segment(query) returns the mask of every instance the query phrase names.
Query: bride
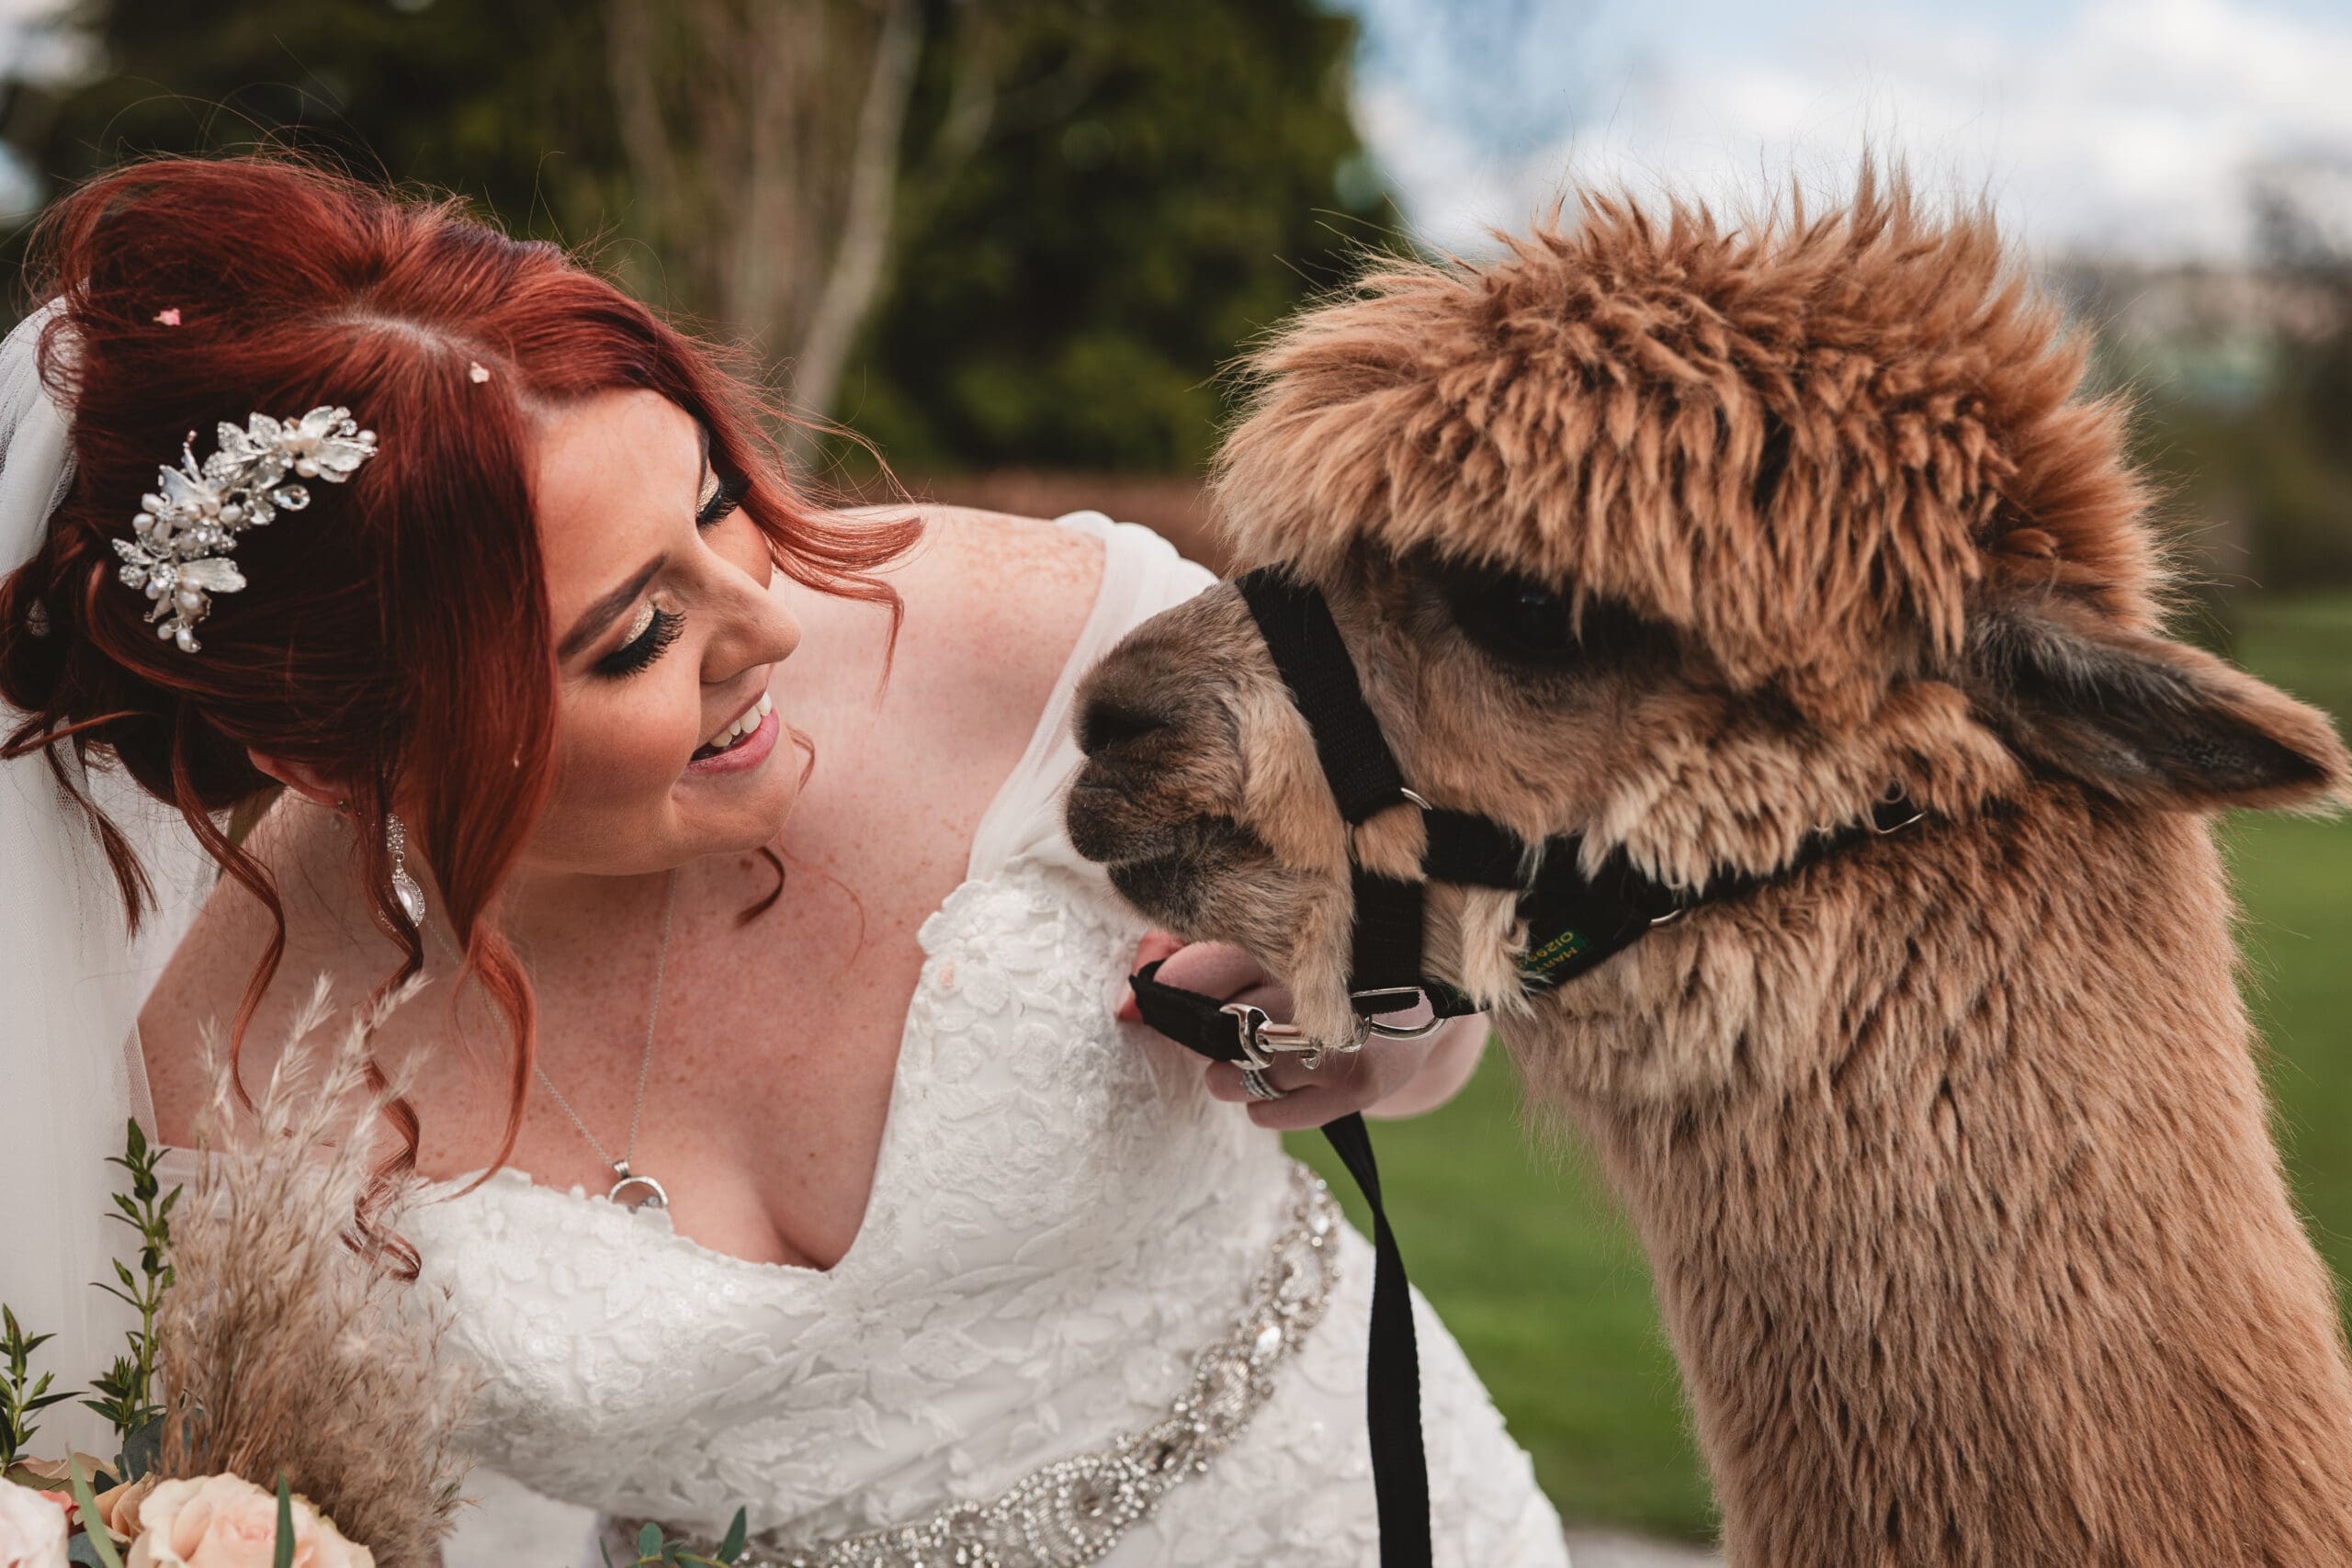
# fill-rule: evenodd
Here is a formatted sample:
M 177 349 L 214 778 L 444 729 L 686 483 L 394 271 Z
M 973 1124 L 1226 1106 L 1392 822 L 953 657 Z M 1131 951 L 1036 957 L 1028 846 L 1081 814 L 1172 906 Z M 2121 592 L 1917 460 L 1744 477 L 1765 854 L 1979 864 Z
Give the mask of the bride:
M 1127 970 L 1176 946 L 1146 931 L 1063 839 L 1056 796 L 1078 757 L 1067 732 L 1075 678 L 1129 627 L 1209 581 L 1153 535 L 1085 513 L 1052 524 L 957 513 L 826 513 L 788 490 L 746 381 L 557 250 L 293 164 L 190 159 L 119 169 L 67 197 L 43 220 L 39 253 L 51 302 L 0 352 L 7 444 L 0 512 L 0 694 L 7 703 L 8 928 L 14 1064 L 63 1033 L 100 1063 L 139 1007 L 131 1059 L 85 1071 L 182 1145 L 206 1096 L 198 1032 L 220 1020 L 253 1083 L 318 975 L 352 1006 L 407 972 L 434 981 L 377 1032 L 376 1059 L 411 1081 L 386 1180 L 428 1184 L 394 1247 L 453 1299 L 457 1343 L 486 1373 L 477 1456 L 548 1495 L 714 1540 L 741 1505 L 769 1561 L 837 1563 L 947 1561 L 967 1539 L 1033 1541 L 1003 1562 L 1370 1564 L 1378 1555 L 1363 1412 L 1371 1251 L 1281 1150 L 1277 1134 L 1358 1110 L 1408 1115 L 1443 1101 L 1475 1065 L 1479 1028 L 1247 1084 L 1116 1014 Z M 1564 1562 L 1558 1523 L 1454 1343 L 1417 1303 L 1439 1562 L 1480 1567 Z M 1234 949 L 1177 951 L 1163 978 L 1279 1005 L 1273 982 Z M 97 1276 L 12 1244 L 0 1298 Z M 52 1162 L 80 1161 L 48 1108 L 18 1116 Z M 225 506 L 155 472 L 187 452 Z

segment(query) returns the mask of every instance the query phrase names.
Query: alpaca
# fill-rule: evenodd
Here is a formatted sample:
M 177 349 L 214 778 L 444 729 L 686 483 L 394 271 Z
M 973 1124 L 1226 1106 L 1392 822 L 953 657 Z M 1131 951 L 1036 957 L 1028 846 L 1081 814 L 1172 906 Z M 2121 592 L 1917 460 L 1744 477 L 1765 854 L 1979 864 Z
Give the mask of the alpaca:
M 1487 1007 L 1537 1105 L 1582 1126 L 1646 1246 L 1736 1565 L 2352 1564 L 2352 1381 L 2331 1281 L 2297 1221 L 2267 1131 L 2211 815 L 2224 806 L 2327 807 L 2352 799 L 2352 760 L 2318 713 L 2160 630 L 2166 577 L 2123 446 L 2123 410 L 2081 391 L 2086 345 L 2027 285 L 1983 211 L 1941 214 L 1868 175 L 1849 203 L 1743 226 L 1594 197 L 1484 265 L 1393 263 L 1274 333 L 1253 355 L 1254 401 L 1221 452 L 1214 492 L 1238 563 L 1279 567 L 1322 591 L 1408 781 L 1433 803 L 1487 815 L 1531 842 L 1577 831 L 1590 866 L 1614 850 L 1660 882 L 1697 890 L 1736 872 L 1781 875 L 1690 914 L 1555 990 L 1522 990 L 1512 894 L 1430 884 L 1427 970 Z M 1184 937 L 1239 942 L 1291 981 L 1302 1026 L 1346 1039 L 1351 865 L 1418 877 L 1422 823 L 1410 807 L 1347 828 L 1318 770 L 1310 734 L 1229 585 L 1143 625 L 1088 678 L 1071 838 L 1141 909 Z M 1816 828 L 1858 821 L 1894 785 L 1925 812 L 1910 829 L 1797 862 Z

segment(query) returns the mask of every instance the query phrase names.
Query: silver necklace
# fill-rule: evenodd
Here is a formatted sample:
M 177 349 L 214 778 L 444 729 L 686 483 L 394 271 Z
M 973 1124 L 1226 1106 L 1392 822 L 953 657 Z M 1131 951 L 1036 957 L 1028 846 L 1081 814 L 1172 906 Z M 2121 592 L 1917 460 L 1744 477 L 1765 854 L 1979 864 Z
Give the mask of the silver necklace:
M 589 1144 L 600 1161 L 611 1168 L 618 1178 L 605 1194 L 607 1200 L 634 1211 L 644 1208 L 667 1209 L 669 1201 L 666 1190 L 656 1179 L 632 1169 L 632 1160 L 648 1084 L 673 921 L 678 869 L 673 867 L 668 885 L 657 964 L 640 1058 L 640 1067 L 627 1139 L 621 1158 L 614 1159 L 538 1064 L 533 1063 L 537 1079 Z M 441 935 L 437 925 L 431 928 L 453 960 L 463 962 L 447 938 Z

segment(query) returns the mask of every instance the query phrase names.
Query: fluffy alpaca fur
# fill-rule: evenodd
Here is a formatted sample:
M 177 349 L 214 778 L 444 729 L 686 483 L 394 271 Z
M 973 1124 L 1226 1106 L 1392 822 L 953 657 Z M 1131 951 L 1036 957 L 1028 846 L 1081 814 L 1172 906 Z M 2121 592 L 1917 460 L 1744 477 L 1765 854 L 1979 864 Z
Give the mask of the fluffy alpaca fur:
M 1569 830 L 1680 886 L 1784 866 L 1817 825 L 1853 821 L 1894 784 L 1928 810 L 1926 822 L 1685 919 L 1555 993 L 1520 997 L 1509 962 L 1525 938 L 1490 897 L 1431 890 L 1431 969 L 1488 1000 L 1538 1102 L 1582 1125 L 1637 1221 L 1737 1565 L 2335 1564 L 2352 1562 L 2352 1387 L 2333 1288 L 2289 1203 L 2235 982 L 2231 902 L 2207 812 L 2227 805 L 2318 807 L 2352 796 L 2352 759 L 2313 710 L 2160 632 L 2161 572 L 2114 404 L 2079 395 L 2083 352 L 2015 273 L 1985 216 L 1941 219 L 1869 179 L 1841 210 L 1740 227 L 1600 199 L 1482 266 L 1394 265 L 1279 333 L 1256 356 L 1257 401 L 1225 449 L 1216 489 L 1241 560 L 1284 565 L 1323 587 L 1410 782 L 1437 803 L 1486 812 L 1533 840 Z M 1290 976 L 1309 1028 L 1344 1026 L 1349 843 L 1298 718 L 1233 592 L 1221 588 L 1141 627 L 1089 680 L 1069 829 L 1131 898 L 1184 935 L 1240 941 Z M 1366 863 L 1411 865 L 1419 827 L 1403 809 L 1357 830 Z

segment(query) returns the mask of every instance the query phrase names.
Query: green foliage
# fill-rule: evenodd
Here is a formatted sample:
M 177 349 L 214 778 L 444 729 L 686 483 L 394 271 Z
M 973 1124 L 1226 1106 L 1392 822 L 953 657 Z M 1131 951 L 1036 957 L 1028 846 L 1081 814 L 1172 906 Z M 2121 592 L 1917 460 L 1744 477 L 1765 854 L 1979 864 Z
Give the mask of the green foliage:
M 1197 0 L 1185 6 L 1119 6 L 1107 0 L 1006 0 L 974 19 L 950 0 L 924 0 L 926 42 L 907 127 L 893 249 L 882 297 L 832 412 L 910 471 L 1015 463 L 1156 470 L 1196 468 L 1226 411 L 1215 372 L 1238 344 L 1342 273 L 1355 243 L 1389 241 L 1396 215 L 1367 175 L 1346 104 L 1353 23 L 1306 0 Z M 329 152 L 356 170 L 455 190 L 481 202 L 513 231 L 594 246 L 625 282 L 655 303 L 707 317 L 715 307 L 668 268 L 638 220 L 608 72 L 605 6 L 529 0 L 501 6 L 351 0 L 207 0 L 204 27 L 189 28 L 183 0 L 81 0 L 73 13 L 96 45 L 103 73 L 59 90 L 24 83 L 11 97 L 0 135 L 56 187 L 131 155 L 287 144 Z M 989 81 L 974 95 L 973 49 L 984 50 Z M 978 102 L 986 130 L 962 147 Z M 720 333 L 758 330 L 760 322 L 714 321 Z M 709 224 L 742 220 L 722 208 Z
M 125 1154 L 107 1158 L 130 1173 L 130 1191 L 113 1193 L 113 1218 L 131 1227 L 141 1236 L 138 1270 L 116 1260 L 114 1284 L 94 1281 L 94 1286 L 125 1302 L 141 1314 L 140 1326 L 127 1334 L 127 1352 L 90 1385 L 100 1397 L 81 1402 L 113 1424 L 123 1445 L 116 1464 L 124 1480 L 137 1479 L 155 1463 L 162 1410 L 153 1398 L 156 1356 L 155 1316 L 173 1276 L 168 1262 L 170 1213 L 181 1194 L 178 1187 L 163 1192 L 155 1173 L 162 1152 L 151 1146 L 135 1120 L 127 1122 Z M 73 1397 L 70 1392 L 50 1393 L 53 1373 L 29 1380 L 28 1357 L 53 1335 L 26 1336 L 10 1309 L 0 1303 L 0 1472 L 25 1455 L 37 1428 L 29 1418 L 41 1409 Z
M 130 1174 L 130 1191 L 112 1194 L 116 1211 L 110 1217 L 131 1227 L 141 1236 L 138 1272 L 118 1259 L 115 1263 L 116 1283 L 93 1282 L 96 1287 L 126 1303 L 140 1314 L 140 1326 L 127 1334 L 128 1351 L 91 1385 L 101 1397 L 82 1403 L 108 1420 L 122 1439 L 125 1479 L 135 1479 L 131 1460 L 151 1449 L 153 1431 L 164 1412 L 153 1397 L 156 1359 L 155 1316 L 173 1275 L 168 1262 L 169 1214 L 181 1194 L 178 1187 L 163 1193 L 155 1171 L 161 1151 L 152 1148 L 135 1120 L 127 1122 L 126 1154 L 107 1159 Z
M 2316 587 L 2352 584 L 2352 248 L 2288 191 L 2257 175 L 2250 183 L 2258 240 L 2255 263 L 2215 295 L 2236 304 L 2205 306 L 2156 342 L 2106 355 L 2140 398 L 2134 455 L 2159 479 L 2191 531 L 2189 543 L 2206 545 L 2220 580 L 2211 597 L 2225 600 L 2253 592 L 2307 593 Z
M 742 1555 L 748 1540 L 747 1511 L 739 1507 L 720 1545 L 712 1555 L 699 1554 L 682 1542 L 667 1540 L 660 1525 L 649 1522 L 641 1527 L 636 1542 L 638 1554 L 627 1568 L 729 1568 Z M 599 1543 L 606 1568 L 616 1568 L 608 1550 Z
M 2312 361 L 2332 351 L 2352 361 L 2352 331 L 2337 345 L 2313 344 L 2281 355 L 2276 379 L 2257 400 L 2241 406 L 2209 406 L 2185 400 L 2150 400 L 2137 433 L 2140 455 L 2176 499 L 2175 507 L 2194 529 L 2225 519 L 2243 529 L 2242 554 L 2216 563 L 2236 586 L 2261 592 L 2302 592 L 2320 585 L 2352 583 L 2352 451 L 2343 437 L 2352 427 L 2352 398 L 2339 403 L 2320 394 L 2324 383 Z
M 207 0 L 201 26 L 192 26 L 185 0 L 77 0 L 69 17 L 94 42 L 102 72 L 58 89 L 28 83 L 12 97 L 0 134 L 55 186 L 151 152 L 230 151 L 268 144 L 297 146 L 345 161 L 356 172 L 454 189 L 483 202 L 513 229 L 556 238 L 566 221 L 594 220 L 618 156 L 604 99 L 597 9 L 548 0 L 512 0 L 500 6 L 386 4 L 378 0 Z
M 78 1538 L 86 1540 L 103 1568 L 124 1568 L 108 1531 L 96 1523 L 100 1516 L 89 1479 L 83 1472 L 77 1460 L 69 1454 L 67 1458 L 71 1493 L 84 1518 L 93 1522 Z
M 1103 7 L 1078 3 L 1022 6 L 999 130 L 989 145 L 944 191 L 906 191 L 893 280 L 845 383 L 838 415 L 910 471 L 1002 465 L 1164 471 L 1197 468 L 1228 411 L 1216 368 L 1314 290 L 1341 280 L 1363 244 L 1392 243 L 1396 215 L 1382 196 L 1347 176 L 1363 164 L 1346 98 L 1353 23 L 1295 0 L 1200 0 L 1180 6 Z M 944 112 L 944 66 L 925 80 L 917 118 Z M 1020 105 L 1042 96 L 1059 113 L 1022 115 Z
M 70 1393 L 49 1393 L 54 1374 L 44 1372 L 36 1381 L 29 1378 L 28 1363 L 31 1354 L 54 1336 L 46 1334 L 27 1336 L 9 1308 L 0 1303 L 0 1473 L 24 1456 L 39 1427 L 30 1418 L 40 1410 L 72 1397 Z

